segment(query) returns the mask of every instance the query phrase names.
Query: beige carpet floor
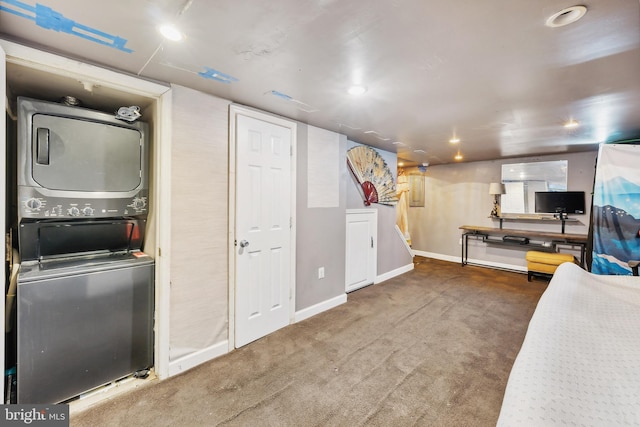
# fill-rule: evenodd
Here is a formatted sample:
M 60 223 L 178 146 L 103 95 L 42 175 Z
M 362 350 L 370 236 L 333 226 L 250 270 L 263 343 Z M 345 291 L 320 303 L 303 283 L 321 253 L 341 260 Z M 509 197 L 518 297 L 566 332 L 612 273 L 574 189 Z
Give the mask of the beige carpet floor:
M 417 257 L 415 270 L 390 280 L 350 293 L 347 303 L 306 320 L 292 325 L 228 354 L 164 381 L 157 381 L 71 416 L 71 426 L 329 426 L 493 426 L 496 422 L 510 370 L 524 337 L 528 323 L 547 282 L 540 280 L 527 283 L 526 274 L 520 274 Z

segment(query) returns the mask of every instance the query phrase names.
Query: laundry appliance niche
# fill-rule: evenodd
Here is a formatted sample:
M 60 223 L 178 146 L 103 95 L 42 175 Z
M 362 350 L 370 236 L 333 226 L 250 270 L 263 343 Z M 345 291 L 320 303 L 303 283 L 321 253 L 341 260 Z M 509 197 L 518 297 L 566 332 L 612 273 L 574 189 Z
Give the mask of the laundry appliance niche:
M 1 46 L 7 53 L 6 74 L 7 100 L 7 145 L 6 229 L 15 250 L 20 250 L 21 259 L 13 256 L 12 265 L 22 265 L 7 296 L 5 307 L 13 315 L 5 325 L 6 339 L 4 350 L 7 370 L 17 367 L 18 384 L 4 400 L 16 403 L 53 403 L 76 397 L 92 389 L 153 367 L 156 374 L 165 359 L 156 355 L 163 350 L 154 344 L 163 331 L 153 330 L 159 319 L 154 312 L 159 265 L 154 260 L 160 235 L 157 224 L 162 221 L 155 192 L 160 169 L 159 154 L 153 147 L 162 139 L 160 120 L 168 111 L 160 101 L 168 87 L 85 65 L 76 67 L 75 62 L 3 41 Z M 103 155 L 104 144 L 94 146 L 90 153 L 93 163 L 81 165 L 70 157 L 60 161 L 56 156 L 70 147 L 57 145 L 55 131 L 39 119 L 71 121 L 78 119 L 91 130 L 71 133 L 75 136 L 89 133 L 91 142 L 96 143 L 106 134 L 133 131 L 135 143 L 119 145 L 128 155 L 120 156 L 117 167 L 107 169 L 95 158 Z M 31 98 L 37 122 L 26 126 L 37 134 L 28 138 L 27 148 L 18 154 L 18 98 Z M 45 357 L 38 360 L 38 346 L 47 345 L 48 331 L 33 325 L 52 323 L 53 334 L 62 343 Z M 139 106 L 143 117 L 136 123 L 115 119 L 114 114 L 120 107 Z M 47 307 L 33 316 L 20 317 L 30 311 L 17 309 L 20 304 L 40 303 L 43 298 L 51 298 Z M 77 315 L 102 319 L 102 324 L 67 315 L 70 304 L 82 308 Z M 60 102 L 67 97 L 79 99 L 83 107 L 71 107 Z M 30 356 L 38 366 L 33 370 L 23 368 Z M 58 291 L 47 296 L 43 291 L 45 282 Z M 99 342 L 84 338 L 102 335 L 106 341 Z M 120 167 L 130 168 L 134 163 L 137 169 L 133 173 L 124 172 Z M 60 168 L 53 171 L 45 169 L 47 161 Z M 89 128 L 97 123 L 103 129 L 97 132 Z M 75 370 L 57 375 L 73 365 Z M 63 347 L 67 358 L 59 357 Z M 55 110 L 41 109 L 46 104 Z M 113 352 L 119 352 L 114 364 Z M 62 113 L 57 108 L 71 108 Z M 80 373 L 80 367 L 91 374 Z

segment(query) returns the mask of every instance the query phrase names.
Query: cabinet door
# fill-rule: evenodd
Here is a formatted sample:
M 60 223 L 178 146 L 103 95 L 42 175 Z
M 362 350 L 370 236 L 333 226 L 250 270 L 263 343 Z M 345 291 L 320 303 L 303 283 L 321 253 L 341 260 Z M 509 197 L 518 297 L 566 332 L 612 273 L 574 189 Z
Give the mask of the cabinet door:
M 377 267 L 377 211 L 374 210 L 355 213 L 347 213 L 346 226 L 346 291 L 349 292 L 363 287 L 372 284 L 375 279 Z

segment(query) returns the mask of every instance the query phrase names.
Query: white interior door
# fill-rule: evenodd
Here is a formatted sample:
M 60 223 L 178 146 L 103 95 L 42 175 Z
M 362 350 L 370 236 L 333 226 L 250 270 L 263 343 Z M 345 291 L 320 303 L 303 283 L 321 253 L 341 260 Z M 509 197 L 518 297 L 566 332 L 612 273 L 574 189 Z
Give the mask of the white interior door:
M 347 212 L 346 227 L 346 293 L 374 283 L 377 267 L 377 210 L 352 210 Z
M 236 274 L 235 315 L 235 346 L 240 347 L 289 324 L 290 314 L 291 258 L 291 159 L 292 129 L 240 114 L 236 118 L 236 223 L 235 270 Z

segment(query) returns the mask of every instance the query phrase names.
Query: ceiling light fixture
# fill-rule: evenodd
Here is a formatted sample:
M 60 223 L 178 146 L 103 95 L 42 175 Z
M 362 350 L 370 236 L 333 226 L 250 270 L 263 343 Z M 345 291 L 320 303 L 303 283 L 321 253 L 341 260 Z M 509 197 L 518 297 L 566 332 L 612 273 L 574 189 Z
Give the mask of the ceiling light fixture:
M 578 127 L 580 123 L 573 119 L 572 119 L 568 121 L 563 125 L 563 126 L 568 129 L 573 129 Z
M 587 11 L 586 6 L 579 5 L 566 8 L 552 15 L 546 20 L 545 25 L 549 27 L 559 27 L 567 25 L 575 22 L 581 18 L 585 15 Z
M 164 24 L 159 27 L 158 30 L 166 39 L 173 41 L 180 41 L 183 39 L 183 35 L 178 28 L 173 25 L 169 24 Z
M 449 141 L 450 143 L 455 144 L 459 143 L 461 140 L 457 136 L 453 136 Z
M 359 85 L 354 85 L 350 87 L 349 86 L 348 93 L 351 95 L 357 96 L 362 95 L 367 92 L 367 88 L 365 86 Z
M 458 152 L 454 157 L 455 160 L 457 161 L 461 161 L 463 158 L 462 154 L 458 151 Z

